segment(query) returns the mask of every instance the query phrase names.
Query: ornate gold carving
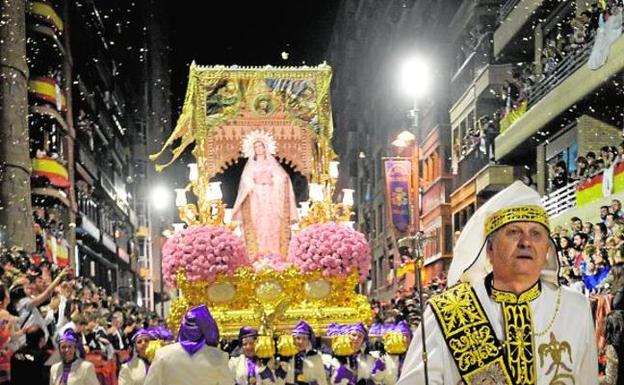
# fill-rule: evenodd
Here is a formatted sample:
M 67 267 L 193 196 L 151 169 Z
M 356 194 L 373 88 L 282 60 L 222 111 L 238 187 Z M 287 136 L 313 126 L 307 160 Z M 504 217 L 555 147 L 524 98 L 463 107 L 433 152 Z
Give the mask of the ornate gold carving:
M 490 235 L 493 232 L 505 225 L 512 222 L 518 222 L 522 221 L 527 222 L 534 222 L 542 224 L 547 228 L 549 228 L 549 217 L 545 210 L 541 206 L 528 205 L 524 206 L 518 206 L 502 209 L 494 213 L 487 218 L 485 225 L 485 232 L 486 236 Z
M 178 330 L 183 314 L 193 306 L 200 304 L 206 304 L 217 322 L 221 333 L 226 338 L 235 338 L 241 325 L 260 326 L 262 322 L 262 313 L 255 304 L 259 302 L 266 314 L 273 314 L 279 305 L 286 302 L 289 304 L 283 315 L 272 320 L 275 333 L 279 335 L 291 329 L 299 320 L 304 319 L 318 332 L 327 327 L 331 323 L 354 324 L 358 322 L 372 323 L 372 311 L 366 297 L 355 293 L 353 289 L 358 283 L 358 272 L 354 272 L 346 279 L 326 278 L 319 272 L 308 274 L 301 274 L 296 268 L 292 267 L 283 271 L 263 270 L 255 273 L 249 268 L 240 268 L 233 276 L 219 275 L 214 283 L 200 282 L 189 282 L 181 271 L 177 276 L 177 286 L 183 295 L 172 303 L 168 321 L 169 327 L 173 330 Z M 231 283 L 236 289 L 235 297 L 226 303 L 214 302 L 208 295 L 210 286 L 220 283 Z M 332 289 L 327 296 L 308 296 L 305 289 L 306 283 L 321 281 L 327 281 Z M 257 296 L 256 289 L 274 287 L 277 283 L 283 289 L 278 293 L 269 289 L 276 297 Z
M 324 172 L 328 164 L 335 156 L 330 144 L 333 131 L 330 103 L 331 68 L 325 64 L 315 67 L 288 68 L 268 67 L 242 67 L 234 68 L 221 66 L 209 67 L 198 66 L 193 63 L 190 68 L 188 86 L 182 111 L 175 128 L 160 152 L 151 156 L 152 161 L 158 159 L 168 147 L 173 146 L 176 140 L 181 139 L 180 145 L 172 149 L 173 157 L 167 164 L 155 166 L 159 172 L 179 157 L 186 147 L 196 141 L 194 154 L 197 159 L 201 177 L 208 180 L 239 158 L 240 145 L 242 138 L 248 131 L 260 128 L 270 132 L 279 144 L 279 158 L 291 162 L 293 166 L 307 177 Z
M 547 377 L 554 370 L 553 376 L 548 384 L 553 385 L 563 385 L 568 383 L 575 384 L 575 379 L 570 368 L 563 362 L 564 353 L 567 353 L 569 359 L 570 365 L 573 365 L 571 348 L 570 344 L 566 341 L 559 342 L 551 331 L 549 343 L 540 344 L 538 351 L 540 359 L 540 367 L 544 367 L 545 357 L 550 356 L 552 361 L 546 373 Z

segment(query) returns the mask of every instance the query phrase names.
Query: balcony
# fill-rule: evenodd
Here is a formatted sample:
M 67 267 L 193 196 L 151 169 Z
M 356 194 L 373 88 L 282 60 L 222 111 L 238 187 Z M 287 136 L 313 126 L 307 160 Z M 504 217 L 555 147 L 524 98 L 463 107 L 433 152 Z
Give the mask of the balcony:
M 451 91 L 451 100 L 453 104 L 457 103 L 458 99 L 467 92 L 467 90 L 473 83 L 475 79 L 480 75 L 490 62 L 492 48 L 491 43 L 491 33 L 484 33 L 479 39 L 473 51 L 464 61 L 455 72 L 451 79 L 452 86 Z
M 553 217 L 566 211 L 576 206 L 576 194 L 578 182 L 576 181 L 546 195 L 542 198 L 542 202 L 549 216 Z
M 532 107 L 551 91 L 559 85 L 580 68 L 587 63 L 593 44 L 593 39 L 582 49 L 574 52 L 564 57 L 553 72 L 548 77 L 537 83 L 530 90 L 528 101 L 528 108 Z
M 63 21 L 58 14 L 52 5 L 42 1 L 26 1 L 26 11 L 27 15 L 28 15 L 42 24 L 52 29 L 57 33 L 62 34 L 64 30 L 64 25 Z
M 89 179 L 91 183 L 93 179 L 97 179 L 99 173 L 97 164 L 91 155 L 83 148 L 86 146 L 79 146 L 77 154 L 77 169 L 83 168 L 80 171 L 82 175 L 83 170 L 87 172 L 87 179 Z
M 56 107 L 57 110 L 64 113 L 67 109 L 66 98 L 61 87 L 54 79 L 46 77 L 32 77 L 28 83 L 28 92 L 30 96 L 37 100 Z
M 479 151 L 473 149 L 458 162 L 457 174 L 454 180 L 453 190 L 455 191 L 480 172 L 479 171 L 489 164 L 488 158 L 486 160 L 486 155 Z
M 462 118 L 466 112 L 471 110 L 475 102 L 482 98 L 490 98 L 494 99 L 499 91 L 503 83 L 507 80 L 511 80 L 512 76 L 513 64 L 508 64 L 498 65 L 488 64 L 471 81 L 471 83 L 465 91 L 457 100 L 451 108 L 450 113 L 451 122 L 455 122 Z
M 513 183 L 515 179 L 513 166 L 505 165 L 496 165 L 490 164 L 481 170 L 476 177 L 475 184 L 476 182 L 476 195 L 485 195 L 489 196 L 494 194 Z
M 450 203 L 449 198 L 451 192 L 452 181 L 452 177 L 448 176 L 444 176 L 437 179 L 424 189 L 422 196 L 422 214 L 421 219 L 427 216 L 433 210 L 441 205 Z
M 610 205 L 612 199 L 624 200 L 624 163 L 620 162 L 613 168 L 613 172 L 605 174 L 604 170 L 591 178 L 581 181 L 576 181 L 546 195 L 541 199 L 548 213 L 551 217 L 552 226 L 559 225 L 565 225 L 572 217 L 577 216 L 585 221 L 595 222 L 599 220 L 600 207 L 604 205 Z
M 494 33 L 493 42 L 493 53 L 496 58 L 501 54 L 508 44 L 516 40 L 516 36 L 521 32 L 529 32 L 532 28 L 528 28 L 540 14 L 539 10 L 547 0 L 508 0 L 502 6 L 499 13 L 499 18 L 500 24 Z
M 611 47 L 608 60 L 603 66 L 596 70 L 591 70 L 581 61 L 580 66 L 569 65 L 567 72 L 557 75 L 562 79 L 557 81 L 557 85 L 552 88 L 540 98 L 535 103 L 521 118 L 516 121 L 496 138 L 496 147 L 497 159 L 503 159 L 515 152 L 519 152 L 522 145 L 539 131 L 545 128 L 556 118 L 590 94 L 602 86 L 610 79 L 624 70 L 624 36 L 620 36 Z M 543 81 L 552 81 L 549 77 Z

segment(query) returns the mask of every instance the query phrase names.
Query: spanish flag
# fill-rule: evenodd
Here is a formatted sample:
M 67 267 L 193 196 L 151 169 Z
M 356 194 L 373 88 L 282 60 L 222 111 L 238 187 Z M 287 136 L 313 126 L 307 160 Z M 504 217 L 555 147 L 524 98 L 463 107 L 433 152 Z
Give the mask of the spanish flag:
M 51 4 L 50 5 L 47 1 L 43 1 L 28 1 L 26 7 L 26 12 L 36 19 L 48 25 L 52 28 L 58 33 L 62 33 L 64 29 L 64 25 L 62 20 Z
M 65 95 L 57 87 L 57 83 L 53 79 L 44 77 L 32 77 L 28 84 L 29 93 L 33 96 L 55 105 L 59 106 L 58 99 L 60 96 L 60 106 L 62 111 L 66 111 L 67 108 Z
M 63 239 L 58 239 L 52 235 L 48 235 L 46 241 L 45 249 L 46 253 L 46 258 L 61 267 L 69 266 L 69 248 L 67 242 Z
M 49 158 L 34 158 L 32 161 L 33 177 L 46 177 L 52 185 L 61 188 L 67 188 L 71 185 L 69 180 L 68 173 L 65 167 L 58 162 L 57 160 Z

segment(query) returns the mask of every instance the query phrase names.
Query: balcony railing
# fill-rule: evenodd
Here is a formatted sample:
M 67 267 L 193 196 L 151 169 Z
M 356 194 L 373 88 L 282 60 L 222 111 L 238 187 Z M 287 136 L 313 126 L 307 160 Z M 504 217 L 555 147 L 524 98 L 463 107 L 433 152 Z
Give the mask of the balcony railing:
M 576 190 L 579 182 L 575 181 L 543 197 L 542 201 L 549 216 L 554 216 L 576 206 Z
M 506 0 L 501 6 L 499 10 L 498 18 L 499 22 L 502 22 L 507 17 L 520 1 L 521 0 Z
M 489 161 L 484 153 L 477 149 L 472 149 L 469 153 L 459 160 L 457 170 L 457 175 L 454 179 L 454 184 L 453 189 L 456 190 L 469 180 L 478 174 L 481 169 L 487 165 Z
M 492 46 L 491 42 L 492 36 L 492 32 L 487 32 L 482 35 L 473 51 L 466 58 L 460 66 L 456 70 L 451 80 L 453 84 L 451 97 L 453 105 L 459 99 L 478 76 L 488 65 L 492 56 Z
M 535 84 L 531 89 L 528 101 L 528 107 L 530 108 L 561 83 L 586 63 L 590 54 L 593 45 L 593 41 L 590 41 L 581 49 L 567 55 L 557 66 L 553 73 L 541 81 Z

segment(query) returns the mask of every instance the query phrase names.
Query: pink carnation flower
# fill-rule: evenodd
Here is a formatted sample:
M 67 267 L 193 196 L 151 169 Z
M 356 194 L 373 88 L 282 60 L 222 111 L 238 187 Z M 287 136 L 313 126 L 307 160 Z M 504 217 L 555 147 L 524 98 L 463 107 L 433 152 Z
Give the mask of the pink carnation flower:
M 163 256 L 162 263 L 165 282 L 171 287 L 175 287 L 176 274 L 180 270 L 184 271 L 187 279 L 192 282 L 197 281 L 213 282 L 217 273 L 233 274 L 239 267 L 250 264 L 243 241 L 229 230 L 221 227 L 206 225 L 188 228 L 177 233 L 163 245 Z
M 309 226 L 291 240 L 289 251 L 288 261 L 299 268 L 305 273 L 322 270 L 323 275 L 327 277 L 345 278 L 353 271 L 358 271 L 360 282 L 364 281 L 367 277 L 371 262 L 371 254 L 369 245 L 364 235 L 346 226 L 331 222 Z

